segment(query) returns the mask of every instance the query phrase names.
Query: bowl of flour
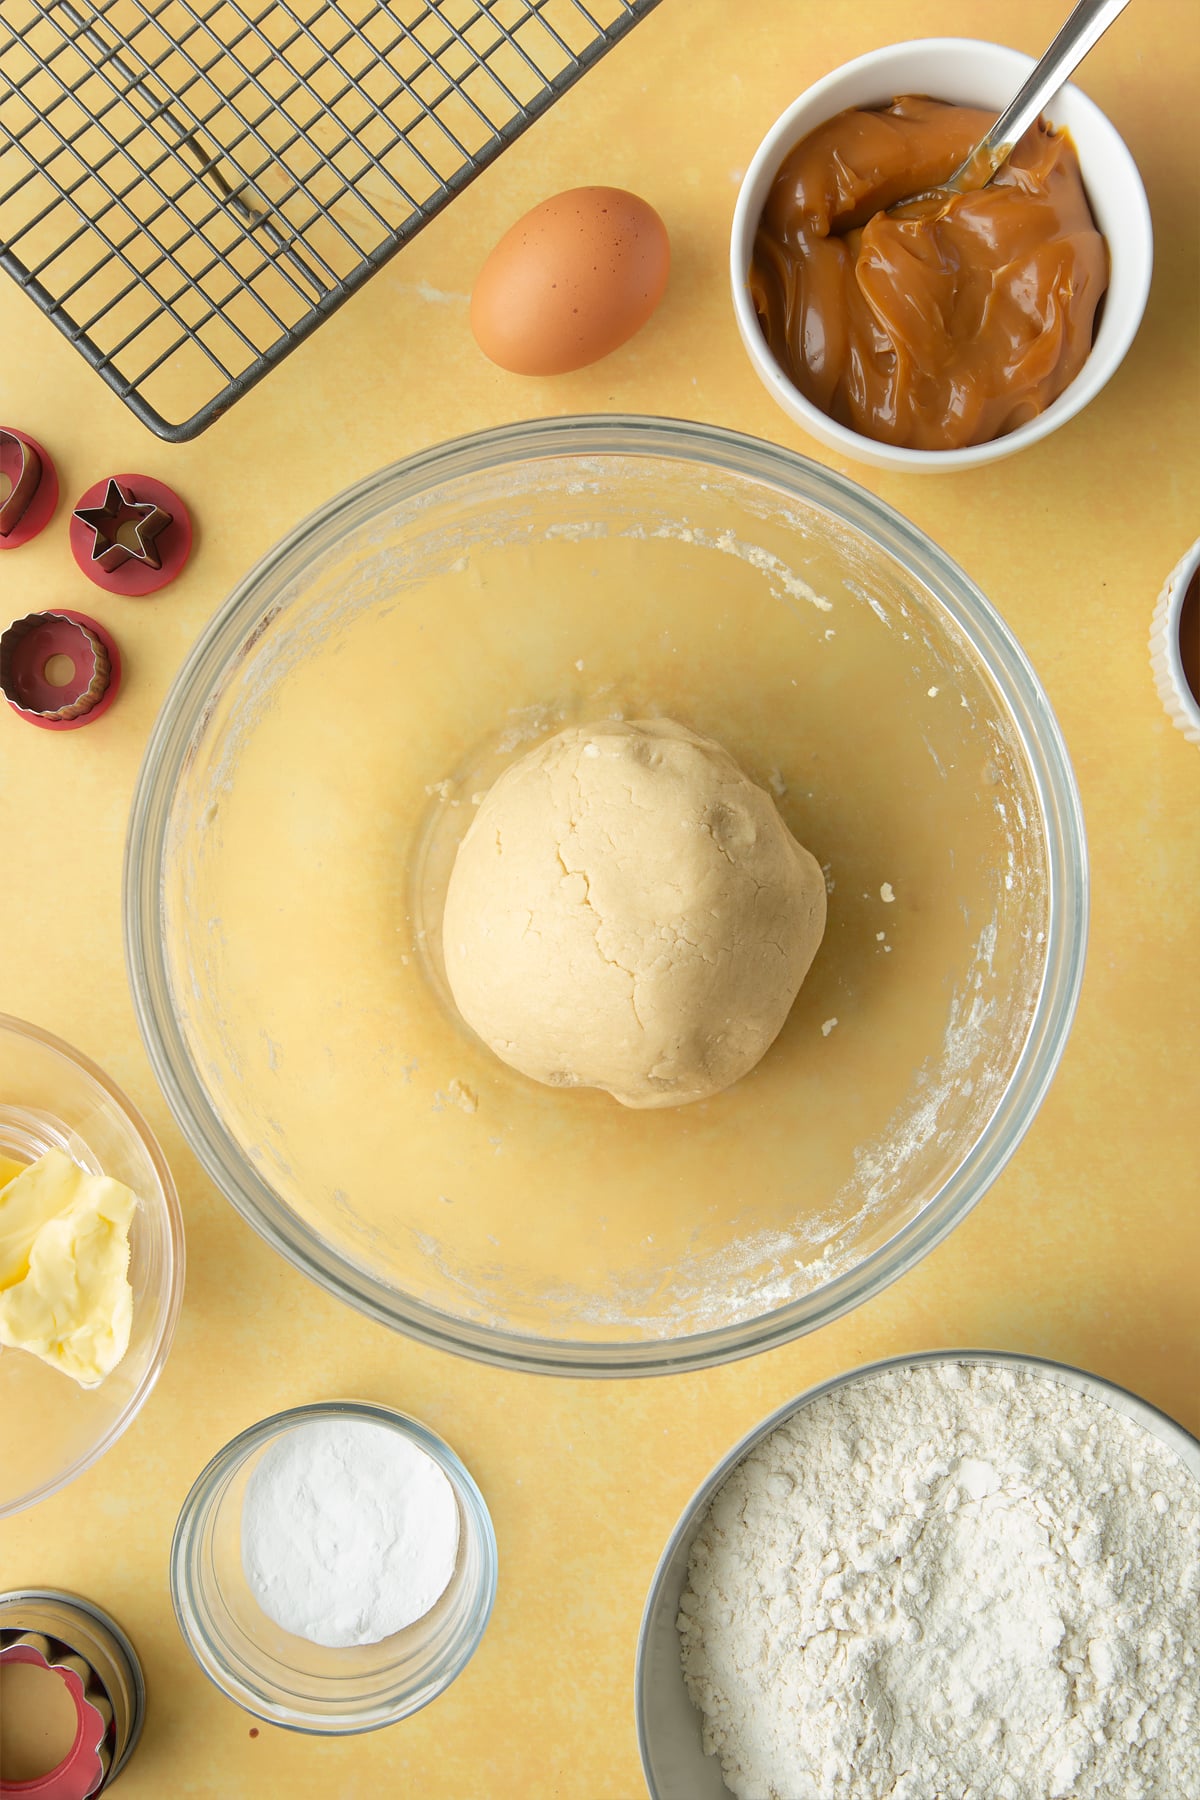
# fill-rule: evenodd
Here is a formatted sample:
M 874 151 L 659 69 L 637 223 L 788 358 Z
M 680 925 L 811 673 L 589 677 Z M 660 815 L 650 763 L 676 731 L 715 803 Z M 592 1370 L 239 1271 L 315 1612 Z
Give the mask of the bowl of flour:
M 838 1377 L 776 1411 L 738 1444 L 704 1482 L 676 1527 L 655 1574 L 641 1624 L 635 1705 L 644 1771 L 652 1800 L 926 1800 L 945 1793 L 961 1800 L 1172 1800 L 1200 1792 L 1200 1442 L 1147 1403 L 1092 1374 L 1026 1356 L 957 1350 L 889 1360 Z

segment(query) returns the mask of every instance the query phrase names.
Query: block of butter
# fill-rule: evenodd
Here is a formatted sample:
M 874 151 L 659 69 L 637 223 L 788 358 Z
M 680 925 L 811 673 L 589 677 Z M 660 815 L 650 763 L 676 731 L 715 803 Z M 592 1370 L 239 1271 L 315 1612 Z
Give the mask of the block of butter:
M 89 1174 L 61 1151 L 51 1150 L 0 1187 L 0 1345 L 25 1349 L 86 1387 L 96 1386 L 118 1364 L 127 1349 L 132 1321 L 132 1291 L 129 1280 L 129 1228 L 138 1202 L 129 1188 L 111 1177 Z

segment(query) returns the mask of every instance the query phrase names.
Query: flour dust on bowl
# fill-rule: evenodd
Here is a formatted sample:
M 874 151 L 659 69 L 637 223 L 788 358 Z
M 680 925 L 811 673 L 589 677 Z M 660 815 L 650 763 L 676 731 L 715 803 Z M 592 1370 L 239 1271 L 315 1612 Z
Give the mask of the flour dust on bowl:
M 1031 1357 L 966 1350 L 892 1359 L 841 1375 L 782 1407 L 739 1443 L 703 1483 L 674 1530 L 652 1582 L 639 1637 L 635 1702 L 642 1762 L 652 1800 L 763 1800 L 877 1800 L 972 1794 L 1010 1800 L 1162 1800 L 1200 1790 L 1200 1442 L 1152 1406 L 1095 1375 Z
M 1086 865 L 1077 795 L 1055 719 L 1020 649 L 984 597 L 923 534 L 849 481 L 773 446 L 701 425 L 622 417 L 531 423 L 451 443 L 369 478 L 299 527 L 233 594 L 187 662 L 154 730 L 134 802 L 126 874 L 126 947 L 139 1020 L 157 1073 L 188 1140 L 235 1207 L 294 1264 L 373 1316 L 439 1345 L 526 1369 L 629 1375 L 709 1364 L 774 1344 L 835 1317 L 911 1266 L 961 1218 L 1007 1161 L 1033 1116 L 1062 1052 L 1081 978 L 1086 921 Z M 480 797 L 513 760 L 567 724 L 666 717 L 725 746 L 826 869 L 827 935 L 781 1034 L 753 1073 L 707 1102 L 633 1113 L 601 1093 L 544 1088 L 506 1067 L 461 1024 L 446 987 L 439 932 L 450 867 Z

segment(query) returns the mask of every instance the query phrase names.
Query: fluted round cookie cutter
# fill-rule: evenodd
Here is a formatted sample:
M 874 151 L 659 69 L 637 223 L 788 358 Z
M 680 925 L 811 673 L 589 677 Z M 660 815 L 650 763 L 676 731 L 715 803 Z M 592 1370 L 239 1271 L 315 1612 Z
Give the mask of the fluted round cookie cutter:
M 109 1790 L 136 1748 L 144 1720 L 146 1693 L 142 1669 L 133 1645 L 114 1619 L 88 1599 L 60 1590 L 17 1590 L 0 1594 L 0 1663 L 30 1662 L 60 1676 L 77 1711 L 73 1744 L 56 1766 L 29 1780 L 2 1782 L 0 1794 L 23 1800 L 86 1800 Z
M 0 636 L 0 690 L 18 716 L 46 730 L 74 730 L 94 722 L 111 706 L 119 690 L 122 671 L 119 650 L 107 629 L 85 614 L 65 609 L 30 614 L 12 623 Z M 63 683 L 53 679 L 47 671 L 60 658 L 70 664 L 70 674 Z

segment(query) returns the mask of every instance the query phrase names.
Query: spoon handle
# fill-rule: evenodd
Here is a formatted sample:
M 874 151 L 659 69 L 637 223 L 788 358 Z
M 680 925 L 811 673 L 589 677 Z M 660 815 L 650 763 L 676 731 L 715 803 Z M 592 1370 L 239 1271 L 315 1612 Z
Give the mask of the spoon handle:
M 1010 154 L 1020 138 L 1090 50 L 1128 4 L 1128 0 L 1080 0 L 1022 87 L 969 157 L 950 178 L 946 186 L 957 193 L 985 186 Z

